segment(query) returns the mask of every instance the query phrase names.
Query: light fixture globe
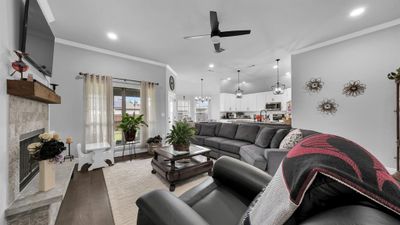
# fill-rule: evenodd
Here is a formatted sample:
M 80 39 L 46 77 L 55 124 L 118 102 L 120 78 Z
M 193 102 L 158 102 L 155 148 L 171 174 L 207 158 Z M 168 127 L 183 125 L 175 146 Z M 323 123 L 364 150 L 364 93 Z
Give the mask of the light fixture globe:
M 243 96 L 243 92 L 244 94 L 243 90 L 240 89 L 240 72 L 241 72 L 239 68 L 237 71 L 238 75 L 237 84 L 237 90 L 235 92 L 236 98 L 242 98 Z
M 284 94 L 284 92 L 286 88 L 285 84 L 281 84 L 279 80 L 279 63 L 280 59 L 276 59 L 276 64 L 277 76 L 277 80 L 276 84 L 271 87 L 272 91 L 274 95 L 280 95 Z

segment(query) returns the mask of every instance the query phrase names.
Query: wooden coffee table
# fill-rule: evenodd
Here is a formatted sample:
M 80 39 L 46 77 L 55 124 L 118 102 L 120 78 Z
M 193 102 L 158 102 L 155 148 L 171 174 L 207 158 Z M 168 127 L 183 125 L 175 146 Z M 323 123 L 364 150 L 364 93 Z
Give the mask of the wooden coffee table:
M 170 183 L 170 191 L 174 191 L 176 182 L 178 182 L 195 176 L 207 172 L 210 176 L 212 172 L 213 162 L 210 158 L 209 154 L 211 150 L 207 148 L 200 146 L 191 144 L 189 152 L 182 154 L 182 152 L 175 151 L 172 146 L 156 148 L 154 151 L 154 157 L 151 163 L 153 169 L 152 172 L 153 174 L 158 173 Z M 207 159 L 201 160 L 195 158 L 195 156 L 202 156 Z

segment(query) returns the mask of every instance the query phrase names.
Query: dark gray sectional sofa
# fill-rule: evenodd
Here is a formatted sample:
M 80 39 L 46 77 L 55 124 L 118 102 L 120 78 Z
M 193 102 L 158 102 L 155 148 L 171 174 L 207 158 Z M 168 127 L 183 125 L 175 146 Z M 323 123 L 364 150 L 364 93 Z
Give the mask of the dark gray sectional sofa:
M 287 125 L 257 124 L 209 123 L 196 123 L 196 136 L 193 138 L 192 143 L 210 148 L 212 150 L 211 157 L 218 158 L 224 155 L 236 158 L 274 175 L 281 161 L 289 150 L 287 149 L 279 149 L 279 146 L 284 137 L 289 133 L 291 127 Z

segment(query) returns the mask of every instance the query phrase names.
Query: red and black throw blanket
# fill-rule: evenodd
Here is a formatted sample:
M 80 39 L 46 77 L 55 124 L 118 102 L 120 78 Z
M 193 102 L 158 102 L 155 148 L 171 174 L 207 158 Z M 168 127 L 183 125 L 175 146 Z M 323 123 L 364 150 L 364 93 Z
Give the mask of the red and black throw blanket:
M 382 164 L 370 153 L 362 147 L 353 142 L 338 136 L 325 134 L 316 134 L 303 140 L 293 148 L 282 162 L 280 167 L 274 177 L 266 188 L 256 200 L 243 221 L 243 224 L 250 225 L 281 225 L 285 223 L 306 200 L 303 200 L 307 191 L 312 185 L 318 175 L 327 177 L 343 185 L 356 194 L 359 194 L 381 206 L 386 208 L 395 214 L 400 215 L 400 185 L 388 172 Z

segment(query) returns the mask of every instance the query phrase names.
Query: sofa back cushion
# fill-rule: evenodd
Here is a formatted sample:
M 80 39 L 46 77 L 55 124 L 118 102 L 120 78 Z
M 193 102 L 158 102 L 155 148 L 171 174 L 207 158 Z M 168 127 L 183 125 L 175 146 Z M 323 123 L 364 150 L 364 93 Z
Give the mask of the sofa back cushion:
M 284 138 L 289 132 L 291 130 L 287 129 L 278 129 L 272 139 L 270 144 L 270 148 L 279 148 L 281 142 Z
M 277 130 L 276 128 L 266 127 L 264 127 L 258 134 L 258 135 L 255 141 L 255 145 L 260 146 L 258 147 L 266 148 L 270 146 L 271 141 L 273 138 Z
M 223 137 L 231 139 L 234 139 L 235 136 L 237 131 L 238 125 L 236 124 L 222 123 L 218 134 L 219 137 Z
M 208 136 L 212 137 L 215 136 L 215 132 L 216 124 L 207 124 L 203 123 L 205 124 L 201 124 L 201 129 L 199 135 L 202 136 Z
M 255 142 L 256 138 L 260 128 L 258 125 L 240 124 L 237 129 L 236 134 L 234 139 L 238 140 L 247 141 L 253 143 Z
M 199 123 L 195 123 L 195 135 L 199 135 L 201 130 L 201 124 Z

